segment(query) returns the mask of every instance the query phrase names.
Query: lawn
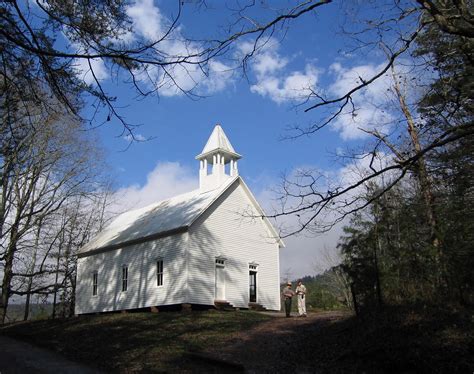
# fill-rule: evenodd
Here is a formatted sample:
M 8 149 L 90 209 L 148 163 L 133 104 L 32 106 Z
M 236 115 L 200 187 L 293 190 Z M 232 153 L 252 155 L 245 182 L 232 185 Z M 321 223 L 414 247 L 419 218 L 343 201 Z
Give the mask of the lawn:
M 29 342 L 33 344 L 53 350 L 74 361 L 81 362 L 93 367 L 108 371 L 128 372 L 132 371 L 161 372 L 174 370 L 178 367 L 183 371 L 190 368 L 196 369 L 196 362 L 192 362 L 189 353 L 202 351 L 211 346 L 217 346 L 231 339 L 233 333 L 247 330 L 272 317 L 249 311 L 221 312 L 214 310 L 188 313 L 171 312 L 161 313 L 146 313 L 108 314 L 79 317 L 61 320 L 46 320 L 8 325 L 0 329 L 0 333 Z M 204 361 L 197 364 L 206 366 Z

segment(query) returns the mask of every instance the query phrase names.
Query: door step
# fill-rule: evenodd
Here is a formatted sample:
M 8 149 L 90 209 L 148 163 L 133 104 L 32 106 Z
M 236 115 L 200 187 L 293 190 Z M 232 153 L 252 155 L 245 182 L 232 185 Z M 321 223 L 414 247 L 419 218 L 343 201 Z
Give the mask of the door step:
M 265 307 L 258 303 L 254 302 L 249 302 L 248 306 L 250 310 L 261 311 L 267 311 L 267 309 Z
M 218 310 L 231 311 L 235 310 L 235 308 L 232 304 L 225 300 L 215 300 L 214 303 L 215 308 Z

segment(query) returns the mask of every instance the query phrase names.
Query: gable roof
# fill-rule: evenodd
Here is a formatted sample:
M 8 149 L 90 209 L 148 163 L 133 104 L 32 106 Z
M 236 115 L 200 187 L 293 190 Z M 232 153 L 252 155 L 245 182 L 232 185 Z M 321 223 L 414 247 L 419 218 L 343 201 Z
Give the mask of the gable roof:
M 132 210 L 124 213 L 115 218 L 109 225 L 87 244 L 79 250 L 78 257 L 84 257 L 94 253 L 120 248 L 130 245 L 186 231 L 225 191 L 237 181 L 241 182 L 255 207 L 260 214 L 264 215 L 263 211 L 258 204 L 248 188 L 240 177 L 236 176 L 230 179 L 220 187 L 214 190 L 203 192 L 199 189 L 164 200 L 139 209 Z M 278 239 L 279 246 L 285 246 L 268 219 L 264 217 L 265 222 L 271 234 Z

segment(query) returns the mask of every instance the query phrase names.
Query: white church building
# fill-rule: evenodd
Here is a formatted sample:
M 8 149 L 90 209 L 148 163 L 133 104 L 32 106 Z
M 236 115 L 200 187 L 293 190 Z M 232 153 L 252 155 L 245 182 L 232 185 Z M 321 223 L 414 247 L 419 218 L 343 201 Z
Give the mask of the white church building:
M 199 162 L 199 189 L 138 209 L 121 214 L 106 228 L 81 249 L 78 255 L 76 292 L 76 314 L 138 309 L 188 304 L 203 306 L 211 306 L 225 302 L 236 308 L 245 308 L 256 305 L 271 310 L 280 310 L 279 250 L 284 244 L 238 172 L 238 161 L 241 157 L 233 148 L 220 125 L 216 125 L 203 150 L 196 158 Z

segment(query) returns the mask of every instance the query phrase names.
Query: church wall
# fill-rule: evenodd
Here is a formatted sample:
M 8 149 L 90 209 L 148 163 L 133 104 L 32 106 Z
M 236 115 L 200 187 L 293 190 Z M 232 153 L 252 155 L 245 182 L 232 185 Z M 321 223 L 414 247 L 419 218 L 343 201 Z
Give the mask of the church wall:
M 225 296 L 226 300 L 236 307 L 248 308 L 249 300 L 249 263 L 254 262 L 258 264 L 257 277 L 257 302 L 270 310 L 280 310 L 279 263 L 279 247 L 268 231 L 267 227 L 262 219 L 252 219 L 244 218 L 241 213 L 246 211 L 256 215 L 256 210 L 239 181 L 232 186 L 193 224 L 189 230 L 188 257 L 189 261 L 188 266 L 189 303 L 214 304 L 215 294 L 216 267 L 215 260 L 218 256 L 225 258 L 225 273 L 226 279 Z
M 76 314 L 91 313 L 140 308 L 153 306 L 179 304 L 185 301 L 185 284 L 186 278 L 183 271 L 185 267 L 184 255 L 188 237 L 188 233 L 182 233 L 114 250 L 109 251 L 78 259 L 78 269 L 76 293 Z M 156 264 L 157 259 L 162 259 L 164 267 L 162 287 L 157 285 Z M 122 265 L 128 265 L 128 284 L 127 291 L 122 291 Z M 98 272 L 98 288 L 97 296 L 92 295 L 94 270 Z

